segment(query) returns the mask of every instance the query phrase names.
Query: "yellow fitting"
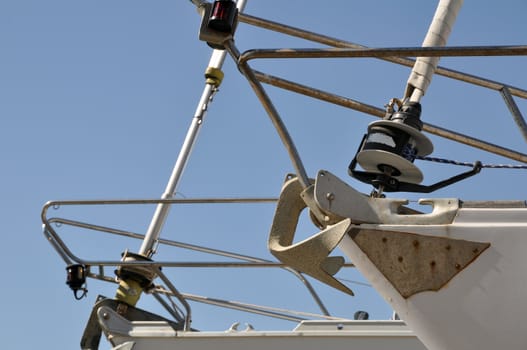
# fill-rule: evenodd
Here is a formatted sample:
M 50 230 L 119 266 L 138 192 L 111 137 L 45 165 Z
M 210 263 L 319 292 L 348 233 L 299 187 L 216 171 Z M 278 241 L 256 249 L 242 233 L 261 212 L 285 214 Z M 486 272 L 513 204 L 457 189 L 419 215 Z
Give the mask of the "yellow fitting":
M 117 290 L 115 298 L 120 301 L 132 306 L 135 306 L 139 299 L 142 292 L 142 288 L 138 282 L 131 280 L 120 280 L 118 289 Z
M 213 67 L 207 67 L 206 71 L 205 72 L 206 83 L 214 85 L 215 87 L 219 87 L 223 79 L 224 75 L 224 74 L 221 69 Z

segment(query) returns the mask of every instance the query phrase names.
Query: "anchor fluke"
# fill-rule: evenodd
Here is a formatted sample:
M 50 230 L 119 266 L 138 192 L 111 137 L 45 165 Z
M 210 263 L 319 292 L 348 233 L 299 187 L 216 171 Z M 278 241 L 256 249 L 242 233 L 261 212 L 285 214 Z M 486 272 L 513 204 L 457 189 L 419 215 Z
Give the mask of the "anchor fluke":
M 350 295 L 354 295 L 353 291 L 333 277 L 344 264 L 344 258 L 336 256 L 329 257 L 329 255 L 342 239 L 347 232 L 351 224 L 351 219 L 345 219 L 333 225 L 329 225 L 322 231 L 300 242 L 293 244 L 295 232 L 300 214 L 307 206 L 301 196 L 303 189 L 297 178 L 292 178 L 284 184 L 277 206 L 268 242 L 269 249 L 273 255 L 283 263 Z

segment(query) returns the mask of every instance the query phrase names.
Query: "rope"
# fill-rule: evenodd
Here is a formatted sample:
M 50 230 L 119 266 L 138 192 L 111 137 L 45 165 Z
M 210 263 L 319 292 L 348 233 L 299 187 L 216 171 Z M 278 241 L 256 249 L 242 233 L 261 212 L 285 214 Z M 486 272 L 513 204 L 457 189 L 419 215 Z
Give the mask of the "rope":
M 460 166 L 474 167 L 474 163 L 467 162 L 463 162 L 441 158 L 431 157 L 416 156 L 416 159 L 447 164 L 459 165 Z M 527 165 L 502 164 L 482 164 L 482 168 L 493 168 L 498 169 L 496 168 L 518 169 L 523 169 L 527 170 Z

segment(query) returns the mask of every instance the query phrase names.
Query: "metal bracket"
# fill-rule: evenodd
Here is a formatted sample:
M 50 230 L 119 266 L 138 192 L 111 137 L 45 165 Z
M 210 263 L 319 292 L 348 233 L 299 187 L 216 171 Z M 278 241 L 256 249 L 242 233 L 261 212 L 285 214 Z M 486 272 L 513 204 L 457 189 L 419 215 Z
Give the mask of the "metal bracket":
M 96 303 L 93 308 L 81 340 L 81 349 L 86 350 L 97 350 L 99 347 L 100 340 L 103 329 L 108 320 L 108 315 L 116 315 L 116 318 L 125 320 L 144 321 L 153 321 L 162 322 L 170 327 L 173 331 L 182 330 L 184 327 L 183 323 L 176 323 L 152 313 L 128 305 L 121 316 L 115 311 L 119 309 L 121 303 L 118 301 L 113 299 L 109 299 L 99 296 Z M 105 311 L 107 316 L 100 317 L 100 314 L 104 314 Z M 100 312 L 101 308 L 104 312 Z
M 426 193 L 430 193 L 463 180 L 479 173 L 482 168 L 482 163 L 479 161 L 474 162 L 473 169 L 470 170 L 430 185 L 422 185 L 415 183 L 400 181 L 394 177 L 377 172 L 359 171 L 355 169 L 357 162 L 355 157 L 350 164 L 347 172 L 353 177 L 362 182 L 370 184 L 377 188 L 382 184 L 384 192 L 403 192 Z
M 293 244 L 294 237 L 300 214 L 307 207 L 301 195 L 304 190 L 297 177 L 285 181 L 277 205 L 270 233 L 268 244 L 269 249 L 274 256 L 284 263 L 321 281 L 347 294 L 353 295 L 353 291 L 332 276 L 344 265 L 344 258 L 339 256 L 333 257 L 328 256 L 344 237 L 351 224 L 350 219 L 345 219 L 333 225 L 328 225 L 326 229 L 311 237 L 300 242 Z
M 332 213 L 343 218 L 350 218 L 353 223 L 379 223 L 381 222 L 375 209 L 372 204 L 372 199 L 357 191 L 342 181 L 337 177 L 328 171 L 322 170 L 318 172 L 315 184 L 315 199 L 318 206 L 326 212 Z
M 371 198 L 357 191 L 329 172 L 320 170 L 315 185 L 315 199 L 318 205 L 324 212 L 346 218 L 350 218 L 353 223 L 357 223 L 419 225 L 448 224 L 452 223 L 459 209 L 459 200 L 454 198 L 432 199 L 420 199 L 418 203 L 433 206 L 432 213 L 423 213 L 404 207 L 408 200 L 391 198 Z

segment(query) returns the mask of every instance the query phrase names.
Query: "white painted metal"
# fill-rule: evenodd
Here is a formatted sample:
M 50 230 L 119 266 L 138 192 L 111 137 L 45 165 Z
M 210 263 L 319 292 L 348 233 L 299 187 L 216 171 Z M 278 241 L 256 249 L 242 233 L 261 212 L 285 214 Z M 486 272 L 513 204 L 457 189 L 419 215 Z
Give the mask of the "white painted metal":
M 340 349 L 383 350 L 403 349 L 408 350 L 426 350 L 422 343 L 418 340 L 410 329 L 401 321 L 305 321 L 292 331 L 261 331 L 253 330 L 247 326 L 245 330 L 237 330 L 237 324 L 223 332 L 206 332 L 176 331 L 165 322 L 131 322 L 123 318 L 109 308 L 101 307 L 98 311 L 99 320 L 104 331 L 112 336 L 108 338 L 116 350 L 133 345 L 133 350 L 170 350 L 177 349 L 192 350 L 196 349 L 239 350 L 245 349 L 258 350 L 280 349 L 297 350 L 336 350 Z
M 443 237 L 490 243 L 490 247 L 441 289 L 436 292 L 422 292 L 404 299 L 353 241 L 348 235 L 339 246 L 351 259 L 360 271 L 390 304 L 413 330 L 429 350 L 462 349 L 466 350 L 515 349 L 527 349 L 527 333 L 524 329 L 524 321 L 527 314 L 527 305 L 524 301 L 527 290 L 525 279 L 525 270 L 527 238 L 527 208 L 460 208 L 453 224 L 442 225 L 364 225 L 371 228 L 410 232 L 428 236 Z

